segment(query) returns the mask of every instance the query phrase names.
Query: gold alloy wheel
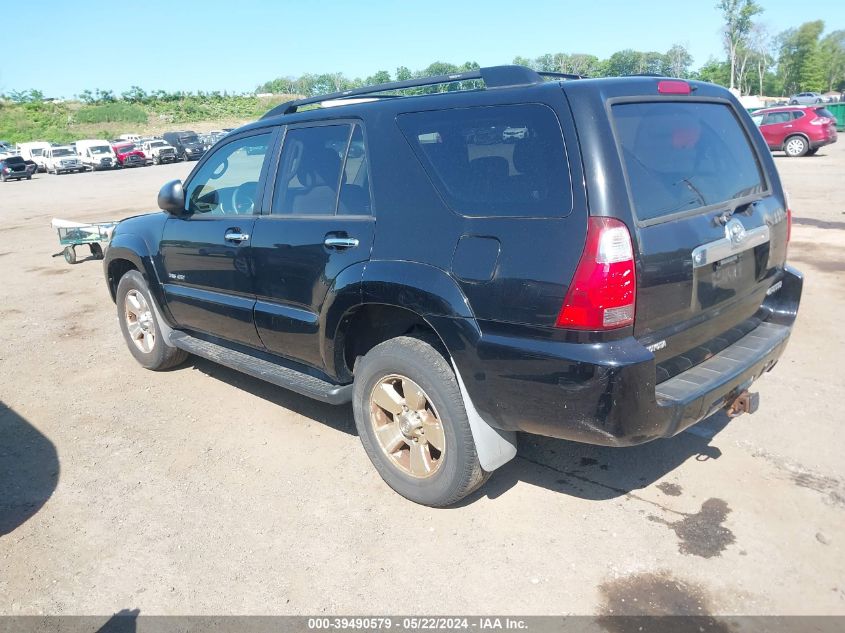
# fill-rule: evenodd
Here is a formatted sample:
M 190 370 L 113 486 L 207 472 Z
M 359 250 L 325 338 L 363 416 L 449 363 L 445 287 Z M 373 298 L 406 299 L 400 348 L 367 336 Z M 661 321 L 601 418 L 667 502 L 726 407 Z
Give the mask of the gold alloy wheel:
M 152 313 L 149 305 L 143 294 L 135 289 L 130 289 L 126 295 L 124 303 L 125 320 L 130 337 L 138 349 L 144 353 L 149 353 L 153 350 L 155 343 L 155 328 Z
M 426 478 L 435 474 L 443 462 L 445 451 L 445 436 L 442 423 L 429 397 L 417 384 L 404 376 L 394 374 L 382 378 L 373 389 L 370 396 L 370 418 L 374 433 L 382 450 L 404 473 L 416 478 Z

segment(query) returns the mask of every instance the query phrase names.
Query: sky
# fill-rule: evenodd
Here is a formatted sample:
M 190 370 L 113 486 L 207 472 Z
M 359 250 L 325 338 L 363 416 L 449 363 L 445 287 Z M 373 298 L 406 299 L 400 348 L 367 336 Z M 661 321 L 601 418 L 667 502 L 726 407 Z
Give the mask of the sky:
M 696 69 L 713 56 L 721 57 L 720 17 L 715 0 L 602 0 L 595 1 L 509 0 L 460 1 L 314 0 L 291 2 L 280 0 L 144 0 L 140 2 L 47 0 L 26 3 L 26 10 L 2 12 L 4 54 L 0 60 L 0 93 L 35 88 L 49 97 L 70 98 L 86 89 L 112 90 L 117 94 L 136 84 L 147 90 L 246 92 L 275 77 L 339 71 L 350 77 L 365 77 L 383 69 L 394 73 L 398 65 L 420 70 L 434 61 L 457 63 L 475 61 L 484 66 L 510 63 L 516 55 L 532 58 L 547 53 L 590 53 L 602 58 L 626 48 L 664 52 L 677 42 L 686 46 L 693 56 Z M 805 21 L 824 19 L 827 31 L 845 28 L 845 0 L 815 0 L 806 4 L 788 0 L 757 0 L 766 10 L 759 18 L 774 34 Z

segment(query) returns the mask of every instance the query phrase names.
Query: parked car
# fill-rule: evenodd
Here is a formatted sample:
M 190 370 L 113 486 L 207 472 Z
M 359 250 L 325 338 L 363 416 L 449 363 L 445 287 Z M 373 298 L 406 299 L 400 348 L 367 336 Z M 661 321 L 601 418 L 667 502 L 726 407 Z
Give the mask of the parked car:
M 46 164 L 43 157 L 43 152 L 47 149 L 51 147 L 50 143 L 43 141 L 38 141 L 34 142 L 16 143 L 16 149 L 19 155 L 26 160 L 31 160 L 38 165 L 38 171 L 46 171 Z
M 789 101 L 789 105 L 803 105 L 820 104 L 825 102 L 825 97 L 819 93 L 813 92 L 802 92 L 790 97 Z
M 191 131 L 179 131 L 175 132 L 165 132 L 161 137 L 175 148 L 179 159 L 184 161 L 193 160 L 199 160 L 206 151 L 204 145 L 195 132 Z
M 731 416 L 757 409 L 751 384 L 775 365 L 788 342 L 801 295 L 802 275 L 786 263 L 790 213 L 773 157 L 741 104 L 728 90 L 708 83 L 649 77 L 548 81 L 528 67 L 504 66 L 451 75 L 449 81 L 483 81 L 485 87 L 316 108 L 321 101 L 383 93 L 409 83 L 387 84 L 284 103 L 215 144 L 186 178 L 163 185 L 157 200 L 162 211 L 125 220 L 115 228 L 103 265 L 128 350 L 145 368 L 160 370 L 177 366 L 190 352 L 327 403 L 352 403 L 357 432 L 374 467 L 391 487 L 413 501 L 437 507 L 457 502 L 516 454 L 515 431 L 609 446 L 626 446 L 673 436 L 720 409 Z M 508 128 L 526 130 L 521 139 L 503 139 Z M 414 87 L 436 85 L 442 77 L 412 81 Z
M 158 164 L 174 162 L 178 160 L 175 148 L 165 141 L 161 139 L 150 139 L 142 142 L 141 147 L 142 151 L 145 155 L 148 162 L 158 165 Z
M 118 167 L 118 161 L 109 141 L 98 139 L 86 139 L 76 141 L 76 150 L 78 155 L 85 166 L 92 171 L 107 170 Z
M 122 167 L 135 167 L 146 166 L 147 162 L 146 156 L 143 151 L 137 149 L 134 143 L 129 143 L 123 142 L 112 145 L 112 150 L 114 151 L 118 165 Z
M 118 138 L 119 142 L 120 141 L 135 143 L 140 143 L 142 136 L 135 134 L 121 134 Z
M 8 156 L 0 160 L 0 181 L 5 182 L 9 180 L 17 180 L 24 179 L 31 180 L 33 172 L 29 170 L 24 159 L 20 156 Z
M 84 172 L 86 170 L 85 166 L 78 156 L 70 146 L 51 146 L 44 151 L 42 155 L 44 159 L 47 172 L 57 175 L 64 173 Z
M 789 106 L 754 111 L 752 118 L 763 136 L 770 150 L 777 151 L 781 150 L 791 157 L 798 157 L 806 155 L 814 155 L 821 147 L 837 142 L 836 117 L 828 110 L 820 106 L 806 107 Z

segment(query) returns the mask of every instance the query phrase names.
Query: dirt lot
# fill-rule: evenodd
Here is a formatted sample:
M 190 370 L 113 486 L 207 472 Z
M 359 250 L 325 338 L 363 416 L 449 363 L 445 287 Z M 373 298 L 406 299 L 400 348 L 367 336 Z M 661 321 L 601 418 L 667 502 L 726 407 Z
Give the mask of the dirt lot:
M 153 209 L 159 184 L 189 172 L 184 164 L 110 173 L 37 177 L 32 181 L 0 184 L 0 281 L 0 614 L 105 614 L 136 608 L 142 614 L 497 613 L 544 614 L 635 612 L 641 609 L 728 614 L 845 614 L 845 463 L 842 458 L 842 429 L 845 424 L 842 316 L 845 312 L 845 142 L 810 158 L 776 160 L 791 194 L 795 220 L 789 258 L 807 274 L 802 310 L 790 347 L 778 367 L 759 382 L 760 412 L 730 421 L 718 415 L 675 438 L 631 449 L 606 449 L 532 437 L 520 437 L 520 456 L 497 472 L 487 486 L 454 509 L 434 510 L 410 504 L 382 483 L 359 446 L 349 408 L 322 405 L 198 359 L 166 374 L 143 371 L 125 349 L 98 260 L 71 265 L 50 255 L 60 250 L 49 219 L 104 220 Z

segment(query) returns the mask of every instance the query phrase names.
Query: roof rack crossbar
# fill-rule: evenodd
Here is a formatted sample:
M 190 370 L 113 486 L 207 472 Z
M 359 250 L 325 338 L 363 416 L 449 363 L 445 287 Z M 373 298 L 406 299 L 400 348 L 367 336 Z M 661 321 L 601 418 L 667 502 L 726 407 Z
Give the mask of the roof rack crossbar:
M 542 83 L 542 77 L 551 77 L 563 79 L 579 79 L 583 76 L 560 73 L 538 72 L 522 66 L 509 65 L 484 68 L 457 73 L 432 76 L 407 80 L 390 82 L 294 100 L 280 104 L 266 113 L 262 118 L 266 118 L 277 115 L 294 113 L 302 106 L 320 103 L 326 101 L 349 99 L 365 96 L 384 97 L 393 95 L 378 95 L 380 93 L 420 87 L 440 85 L 473 80 L 483 80 L 486 88 L 501 88 Z

